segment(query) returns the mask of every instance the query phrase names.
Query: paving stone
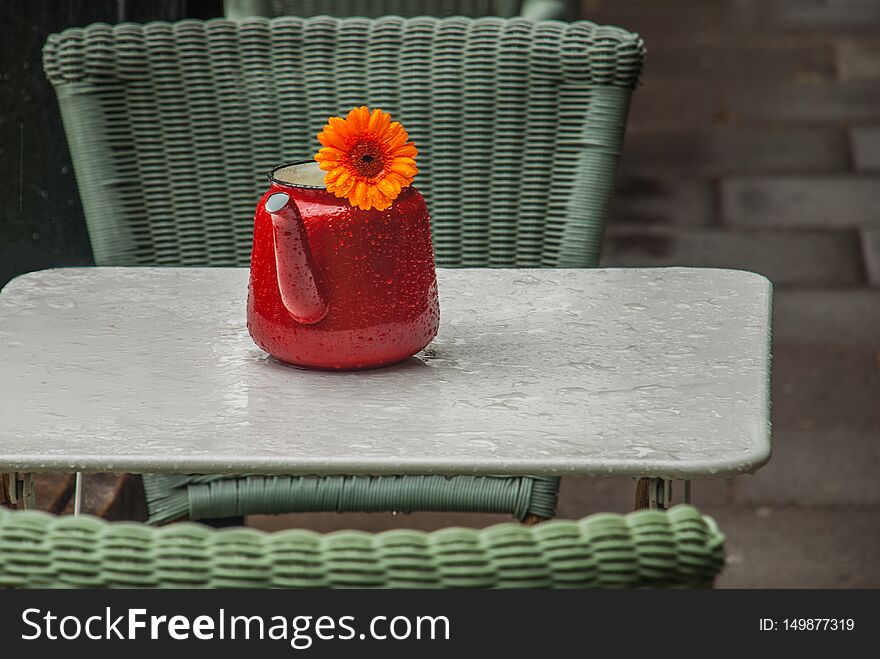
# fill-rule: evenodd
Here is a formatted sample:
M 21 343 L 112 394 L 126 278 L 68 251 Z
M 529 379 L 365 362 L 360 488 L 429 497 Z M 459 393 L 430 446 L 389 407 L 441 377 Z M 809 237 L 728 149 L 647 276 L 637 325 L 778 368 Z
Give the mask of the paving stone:
M 740 0 L 714 0 L 710 3 L 700 0 L 677 0 L 673 3 L 658 2 L 654 0 L 582 0 L 582 17 L 598 22 L 624 26 L 644 34 L 664 34 L 679 32 L 686 36 L 708 28 L 726 28 L 730 30 L 754 30 L 763 14 L 761 3 L 744 3 Z
M 643 84 L 634 94 L 630 112 L 631 125 L 638 130 L 701 128 L 716 126 L 732 127 L 765 124 L 789 127 L 804 127 L 821 122 L 835 122 L 839 124 L 880 121 L 880 85 L 872 80 L 829 81 L 823 80 L 781 81 L 758 76 L 737 81 L 727 81 L 710 76 L 667 80 L 662 79 L 652 80 L 647 69 Z
M 836 343 L 832 345 L 817 343 L 786 343 L 777 334 L 772 350 L 772 419 L 774 431 L 850 430 L 880 433 L 880 351 L 850 347 L 843 337 L 835 337 Z
M 764 0 L 759 4 L 763 5 L 767 22 L 771 25 L 776 25 L 785 27 L 814 28 L 826 31 L 835 28 L 852 29 L 870 31 L 880 25 L 880 5 L 874 0 Z
M 628 120 L 628 130 L 634 131 L 696 129 L 730 124 L 728 104 L 725 93 L 702 84 L 700 80 L 665 80 L 661 78 L 652 78 L 647 67 L 641 85 L 632 96 Z
M 628 131 L 621 161 L 621 171 L 627 173 L 655 173 L 697 174 L 709 177 L 728 173 L 825 172 L 841 171 L 848 168 L 848 142 L 842 131 L 834 129 L 707 129 L 640 132 L 635 128 Z
M 857 169 L 864 171 L 880 171 L 880 126 L 865 126 L 852 129 L 851 134 L 851 142 L 854 162 Z
M 709 223 L 713 215 L 714 201 L 713 185 L 700 177 L 665 177 L 632 175 L 625 171 L 621 171 L 611 203 L 609 223 L 614 224 L 670 226 L 684 226 L 705 225 Z
M 38 473 L 34 475 L 35 502 L 38 509 L 57 514 L 64 510 L 73 494 L 75 476 L 71 474 L 53 473 Z
M 854 349 L 880 350 L 880 289 L 777 289 L 774 293 L 774 339 L 779 344 L 811 344 L 839 346 L 847 346 Z
M 798 176 L 794 177 L 736 177 L 724 179 L 721 184 L 721 211 L 724 222 L 737 225 L 759 227 L 812 227 L 817 228 L 880 227 L 880 177 L 820 177 Z
M 871 79 L 875 80 L 880 79 L 880 46 L 875 39 L 867 40 L 857 40 L 850 39 L 838 41 L 835 45 L 838 72 L 841 79 L 846 80 Z
M 775 430 L 774 435 L 773 455 L 769 463 L 752 475 L 736 478 L 734 497 L 737 505 L 796 506 L 880 506 L 880 481 L 877 470 L 880 463 L 880 427 L 873 430 L 817 430 L 803 431 Z
M 868 230 L 861 233 L 863 253 L 863 258 L 865 263 L 868 279 L 871 284 L 880 285 L 880 230 Z
M 606 237 L 602 257 L 602 265 L 614 267 L 625 266 L 653 267 L 674 266 L 720 267 L 749 270 L 765 275 L 777 284 L 856 284 L 863 279 L 861 263 L 861 245 L 856 232 L 802 231 L 783 231 L 699 229 L 650 230 L 629 227 L 619 228 L 612 224 Z
M 812 122 L 823 121 L 847 122 L 854 121 L 874 121 L 880 119 L 880 86 L 874 80 L 855 80 L 832 82 L 815 81 L 787 82 L 781 84 L 777 81 L 762 79 L 747 90 L 734 90 L 727 98 L 729 104 L 726 109 L 736 118 L 742 121 Z
M 704 510 L 714 517 L 725 534 L 728 559 L 725 569 L 716 582 L 717 588 L 880 588 L 880 512 L 878 508 L 854 509 L 782 509 L 763 506 L 754 509 L 732 508 L 711 508 Z
M 694 83 L 720 87 L 731 84 L 755 83 L 755 71 L 761 71 L 760 78 L 780 81 L 831 80 L 837 76 L 837 53 L 826 40 L 783 36 L 726 34 L 720 26 L 716 32 L 700 31 L 684 43 L 677 34 L 672 37 L 657 34 L 646 36 L 648 51 L 646 63 L 646 79 L 667 81 L 676 80 L 690 80 Z

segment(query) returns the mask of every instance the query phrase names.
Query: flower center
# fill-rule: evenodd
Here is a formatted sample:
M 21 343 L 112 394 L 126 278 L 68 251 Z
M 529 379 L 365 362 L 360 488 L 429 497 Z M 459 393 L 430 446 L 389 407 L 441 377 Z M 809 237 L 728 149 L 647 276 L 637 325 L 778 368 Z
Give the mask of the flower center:
M 382 153 L 378 145 L 372 142 L 360 142 L 351 148 L 349 155 L 351 160 L 352 165 L 359 175 L 368 178 L 373 178 L 381 173 L 384 165 L 383 160 Z

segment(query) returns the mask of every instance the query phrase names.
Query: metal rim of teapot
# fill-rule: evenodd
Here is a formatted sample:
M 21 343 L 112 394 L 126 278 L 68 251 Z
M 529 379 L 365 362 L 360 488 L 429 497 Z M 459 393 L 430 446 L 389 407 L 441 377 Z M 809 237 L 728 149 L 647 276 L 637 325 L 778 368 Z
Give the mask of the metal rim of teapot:
M 280 170 L 290 167 L 309 164 L 315 162 L 312 158 L 305 160 L 295 161 L 273 167 L 266 175 L 270 183 L 286 187 L 319 190 L 326 190 L 326 186 L 318 186 L 287 182 L 276 178 L 274 174 Z

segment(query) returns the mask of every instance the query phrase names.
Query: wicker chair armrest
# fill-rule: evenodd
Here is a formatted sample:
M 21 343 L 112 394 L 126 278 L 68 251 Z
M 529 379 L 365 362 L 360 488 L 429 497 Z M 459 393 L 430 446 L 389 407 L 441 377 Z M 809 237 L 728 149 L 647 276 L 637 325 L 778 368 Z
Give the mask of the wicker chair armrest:
M 216 530 L 188 522 L 160 528 L 125 522 L 110 523 L 93 517 L 55 516 L 36 511 L 0 511 L 0 587 L 159 587 L 260 588 L 264 587 L 539 588 L 709 587 L 724 563 L 724 538 L 713 521 L 689 506 L 679 506 L 667 511 L 650 510 L 621 515 L 604 513 L 576 521 L 550 521 L 531 527 L 508 523 L 481 529 L 450 528 L 428 533 L 410 530 L 396 530 L 373 534 L 346 530 L 323 535 L 299 529 L 269 533 L 245 528 Z
M 184 518 L 196 520 L 232 516 L 320 511 L 341 512 L 410 512 L 423 511 L 507 513 L 522 521 L 532 516 L 547 519 L 555 515 L 559 477 L 517 477 L 414 475 L 392 476 L 331 476 L 311 477 L 289 476 L 255 477 L 233 477 L 217 475 L 178 475 L 146 474 L 143 476 L 151 523 L 160 524 Z

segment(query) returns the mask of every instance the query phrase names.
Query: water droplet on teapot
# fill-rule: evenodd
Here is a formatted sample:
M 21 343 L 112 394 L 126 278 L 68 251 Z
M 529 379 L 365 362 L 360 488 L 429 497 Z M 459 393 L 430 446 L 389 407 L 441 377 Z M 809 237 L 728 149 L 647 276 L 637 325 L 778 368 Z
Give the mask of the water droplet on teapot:
M 388 277 L 385 281 L 385 283 L 389 285 L 393 284 L 394 280 L 392 277 Z

